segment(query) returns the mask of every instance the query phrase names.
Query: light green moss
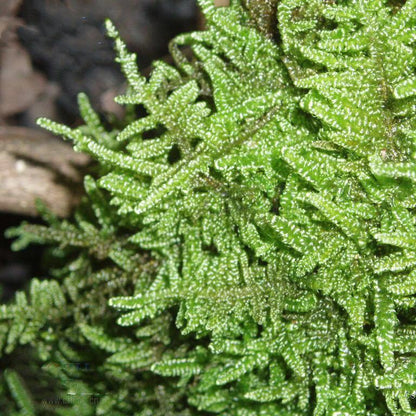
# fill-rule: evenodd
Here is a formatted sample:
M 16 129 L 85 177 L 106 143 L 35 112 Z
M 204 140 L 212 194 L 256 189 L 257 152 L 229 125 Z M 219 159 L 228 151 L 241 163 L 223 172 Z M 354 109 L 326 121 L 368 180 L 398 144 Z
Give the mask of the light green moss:
M 394 415 L 416 414 L 416 268 L 416 152 L 416 1 L 393 2 L 378 0 L 278 0 L 276 33 L 258 23 L 260 11 L 276 9 L 269 0 L 250 17 L 247 2 L 232 1 L 230 7 L 217 8 L 208 0 L 199 1 L 208 23 L 206 31 L 180 35 L 170 44 L 175 67 L 157 61 L 149 80 L 139 74 L 135 56 L 129 53 L 110 22 L 106 30 L 115 41 L 119 61 L 130 88 L 117 102 L 145 108 L 145 116 L 127 123 L 124 129 L 106 132 L 84 95 L 80 95 L 80 109 L 87 125 L 73 129 L 42 119 L 40 125 L 73 141 L 76 149 L 92 155 L 102 167 L 96 178 L 86 177 L 87 196 L 73 223 L 51 220 L 49 227 L 23 225 L 9 235 L 20 235 L 16 248 L 33 241 L 58 244 L 57 254 L 67 262 L 51 282 L 32 281 L 31 307 L 21 293 L 14 303 L 0 309 L 0 335 L 6 353 L 11 353 L 17 342 L 35 345 L 43 362 L 71 360 L 71 353 L 93 364 L 95 374 L 75 372 L 85 390 L 98 396 L 98 407 L 80 395 L 80 402 L 58 414 L 167 415 Z M 66 390 L 70 388 L 61 366 L 54 375 Z M 181 46 L 189 46 L 195 55 L 190 60 L 181 53 Z M 41 312 L 35 325 L 30 318 Z

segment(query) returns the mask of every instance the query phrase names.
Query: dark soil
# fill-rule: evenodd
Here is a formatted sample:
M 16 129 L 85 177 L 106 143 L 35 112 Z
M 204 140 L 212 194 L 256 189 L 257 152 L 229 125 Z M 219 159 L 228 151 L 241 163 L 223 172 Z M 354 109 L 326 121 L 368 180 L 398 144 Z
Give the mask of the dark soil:
M 79 91 L 84 91 L 91 97 L 94 104 L 99 107 L 101 95 L 106 91 L 116 88 L 124 81 L 117 66 L 114 62 L 114 54 L 111 42 L 104 36 L 103 21 L 109 17 L 118 28 L 129 49 L 137 52 L 139 65 L 143 69 L 155 59 L 167 54 L 167 44 L 176 33 L 189 30 L 196 26 L 196 9 L 194 0 L 125 0 L 121 2 L 116 0 L 25 0 L 19 14 L 27 24 L 18 31 L 21 42 L 28 50 L 36 67 L 42 70 L 50 80 L 59 84 L 61 89 L 58 99 L 58 103 L 64 111 L 72 116 L 77 114 L 76 96 Z

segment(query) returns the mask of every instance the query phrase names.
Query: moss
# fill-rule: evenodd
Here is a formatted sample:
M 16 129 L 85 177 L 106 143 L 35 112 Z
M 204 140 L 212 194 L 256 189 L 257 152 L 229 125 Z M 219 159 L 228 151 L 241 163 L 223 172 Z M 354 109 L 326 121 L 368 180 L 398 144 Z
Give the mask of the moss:
M 44 213 L 50 227 L 24 225 L 12 231 L 16 249 L 31 242 L 56 244 L 55 255 L 63 264 L 51 280 L 33 280 L 29 295 L 18 294 L 15 302 L 0 309 L 0 334 L 5 353 L 14 356 L 18 344 L 31 344 L 45 364 L 59 362 L 52 373 L 64 392 L 72 391 L 80 399 L 59 414 L 170 415 L 401 415 L 414 413 L 416 333 L 415 144 L 415 2 L 291 0 L 252 3 L 233 1 L 229 7 L 215 8 L 209 0 L 199 0 L 208 23 L 206 31 L 180 35 L 171 44 L 175 67 L 157 61 L 148 80 L 138 73 L 134 55 L 129 54 L 111 23 L 106 25 L 130 88 L 117 102 L 146 109 L 144 117 L 129 121 L 123 129 L 105 130 L 83 94 L 79 103 L 86 125 L 73 129 L 43 119 L 40 125 L 73 141 L 75 148 L 96 158 L 101 167 L 96 177 L 85 178 L 87 195 L 74 220 L 61 222 Z M 275 34 L 263 29 L 259 5 L 277 10 Z M 65 369 L 64 363 L 79 361 L 91 363 L 95 374 Z M 14 378 L 8 388 L 16 398 L 23 391 Z M 183 45 L 193 50 L 190 60 L 180 53 Z M 3 386 L 2 394 L 11 402 L 7 388 Z M 98 398 L 94 404 L 87 400 L 88 394 Z

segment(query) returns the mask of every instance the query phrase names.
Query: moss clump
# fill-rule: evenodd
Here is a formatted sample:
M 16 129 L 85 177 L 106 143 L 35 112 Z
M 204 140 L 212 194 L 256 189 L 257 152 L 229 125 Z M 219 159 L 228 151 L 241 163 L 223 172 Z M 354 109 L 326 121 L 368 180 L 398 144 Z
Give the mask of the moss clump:
M 415 413 L 416 371 L 416 191 L 416 52 L 416 1 L 396 2 L 377 0 L 246 2 L 232 1 L 230 7 L 217 8 L 208 0 L 199 0 L 208 23 L 207 31 L 180 35 L 170 45 L 176 67 L 157 61 L 149 80 L 138 74 L 134 55 L 129 54 L 111 23 L 106 24 L 130 88 L 117 102 L 142 109 L 143 117 L 127 121 L 124 129 L 106 131 L 84 95 L 80 95 L 80 109 L 87 125 L 73 129 L 42 119 L 40 125 L 73 141 L 76 148 L 98 159 L 100 173 L 85 180 L 87 195 L 73 222 L 59 221 L 45 213 L 49 227 L 23 225 L 9 234 L 17 236 L 16 249 L 31 242 L 52 243 L 62 267 L 54 271 L 54 279 L 32 280 L 29 297 L 19 292 L 15 302 L 0 309 L 0 341 L 5 354 L 16 357 L 18 344 L 32 344 L 34 359 L 44 362 L 43 370 L 58 381 L 56 394 L 76 396 L 77 400 L 47 411 L 68 415 L 110 414 L 115 415 L 402 415 Z M 2 393 L 7 399 L 10 391 L 27 415 L 40 403 L 29 399 L 15 373 L 5 374 Z M 258 18 L 268 10 L 277 12 L 277 28 L 269 31 L 273 15 L 264 27 Z M 67 366 L 70 362 L 87 362 L 93 372 Z M 192 60 L 181 54 L 183 45 L 193 49 Z

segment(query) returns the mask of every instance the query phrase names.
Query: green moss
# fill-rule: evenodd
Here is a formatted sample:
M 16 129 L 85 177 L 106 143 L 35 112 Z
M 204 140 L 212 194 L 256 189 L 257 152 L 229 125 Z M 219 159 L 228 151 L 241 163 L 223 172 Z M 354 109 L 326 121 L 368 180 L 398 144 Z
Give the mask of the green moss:
M 292 0 L 253 2 L 232 1 L 230 7 L 215 8 L 209 0 L 199 0 L 208 24 L 206 31 L 180 35 L 170 44 L 175 66 L 156 61 L 149 80 L 138 74 L 135 55 L 129 54 L 111 23 L 107 23 L 108 34 L 115 40 L 118 58 L 130 88 L 117 102 L 145 108 L 146 115 L 120 130 L 105 131 L 84 95 L 80 96 L 80 109 L 87 125 L 73 129 L 42 119 L 40 125 L 73 141 L 76 149 L 94 156 L 101 166 L 98 176 L 85 178 L 87 195 L 73 222 L 61 222 L 44 213 L 50 227 L 24 225 L 11 232 L 17 249 L 31 242 L 55 244 L 55 256 L 63 265 L 54 272 L 54 280 L 32 280 L 29 298 L 19 292 L 15 302 L 0 309 L 0 341 L 5 354 L 18 354 L 17 344 L 31 344 L 44 364 L 44 372 L 56 378 L 64 395 L 70 391 L 77 401 L 47 411 L 68 415 L 110 414 L 115 415 L 395 415 L 416 414 L 414 398 L 416 390 L 416 239 L 415 235 L 416 179 L 416 53 L 416 2 Z M 13 395 L 19 407 L 40 408 L 39 399 L 30 406 L 16 375 L 0 392 L 8 403 Z M 261 13 L 277 9 L 276 32 L 269 31 L 273 16 L 264 23 Z M 93 372 L 67 368 L 70 362 L 87 362 Z M 195 55 L 189 60 L 180 51 L 188 45 Z

